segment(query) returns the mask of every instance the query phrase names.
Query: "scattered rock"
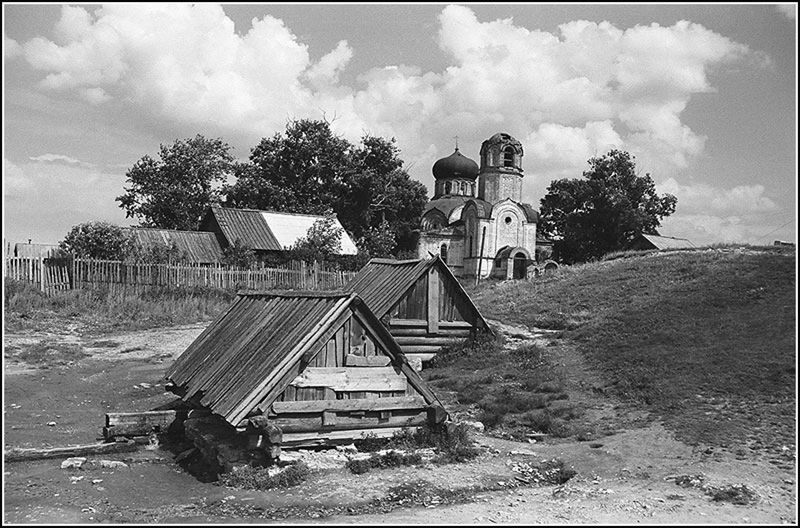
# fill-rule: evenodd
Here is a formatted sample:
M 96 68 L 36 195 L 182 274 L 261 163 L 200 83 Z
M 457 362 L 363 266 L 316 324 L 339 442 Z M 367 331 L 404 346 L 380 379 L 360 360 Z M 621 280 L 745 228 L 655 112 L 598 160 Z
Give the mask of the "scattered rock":
M 72 457 L 65 460 L 61 463 L 61 469 L 65 469 L 72 468 L 80 469 L 87 459 L 86 457 Z
M 104 479 L 93 479 L 92 482 L 92 484 L 98 484 L 104 481 L 102 480 Z
M 55 421 L 52 421 L 47 423 L 47 426 L 51 426 L 52 427 L 57 425 Z
M 70 479 L 71 479 L 71 483 L 74 484 L 82 480 L 83 480 L 84 476 L 71 476 Z
M 462 424 L 478 433 L 484 433 L 485 427 L 483 423 L 479 421 L 461 421 L 460 424 Z
M 124 468 L 130 467 L 125 463 L 120 461 L 106 460 L 100 460 L 100 466 L 103 468 L 121 468 L 126 467 Z

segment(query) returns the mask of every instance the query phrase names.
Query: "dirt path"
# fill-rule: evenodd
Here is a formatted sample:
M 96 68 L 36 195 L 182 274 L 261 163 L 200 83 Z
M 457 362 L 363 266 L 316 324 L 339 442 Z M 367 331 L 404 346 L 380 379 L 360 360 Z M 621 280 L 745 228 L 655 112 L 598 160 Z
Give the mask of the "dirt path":
M 269 522 L 271 517 L 284 522 L 427 524 L 528 524 L 796 523 L 796 484 L 794 471 L 778 468 L 754 453 L 744 459 L 728 452 L 680 443 L 663 425 L 607 396 L 575 351 L 566 347 L 550 333 L 498 324 L 512 347 L 532 340 L 550 349 L 570 375 L 570 398 L 585 404 L 592 419 L 613 421 L 615 433 L 592 441 L 555 441 L 519 443 L 478 434 L 477 438 L 485 451 L 476 461 L 460 464 L 379 470 L 356 476 L 340 466 L 313 472 L 307 482 L 295 488 L 266 492 L 247 492 L 199 482 L 173 462 L 171 453 L 158 449 L 113 458 L 126 461 L 127 468 L 108 469 L 95 466 L 82 470 L 62 470 L 58 459 L 4 465 L 4 521 L 10 523 L 90 523 L 97 522 L 176 523 Z M 52 368 L 7 363 L 4 387 L 5 445 L 25 447 L 87 443 L 95 439 L 106 411 L 151 408 L 173 398 L 163 392 L 163 371 L 206 326 L 192 325 L 156 330 L 109 335 L 97 339 L 72 333 L 4 336 L 5 347 L 41 342 L 80 343 L 90 356 Z M 386 514 L 362 509 L 369 501 L 385 499 L 394 487 L 411 483 L 448 491 L 470 487 L 495 489 L 468 494 L 457 504 L 432 503 L 424 507 L 392 506 Z M 520 464 L 537 462 L 558 458 L 578 474 L 564 486 L 516 487 L 514 468 Z M 679 487 L 671 476 L 700 474 L 714 486 L 745 484 L 757 494 L 758 502 L 745 506 L 713 501 L 700 489 Z M 362 514 L 348 515 L 348 507 Z

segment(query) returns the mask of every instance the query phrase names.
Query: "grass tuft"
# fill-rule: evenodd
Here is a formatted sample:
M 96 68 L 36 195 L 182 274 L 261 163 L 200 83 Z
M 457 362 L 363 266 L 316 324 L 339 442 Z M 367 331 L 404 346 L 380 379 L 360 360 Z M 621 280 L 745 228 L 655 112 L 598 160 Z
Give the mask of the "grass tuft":
M 264 490 L 297 486 L 306 480 L 310 472 L 308 466 L 304 463 L 299 461 L 287 466 L 282 472 L 270 476 L 268 468 L 257 468 L 246 466 L 220 475 L 218 483 L 221 485 L 235 488 L 253 490 Z

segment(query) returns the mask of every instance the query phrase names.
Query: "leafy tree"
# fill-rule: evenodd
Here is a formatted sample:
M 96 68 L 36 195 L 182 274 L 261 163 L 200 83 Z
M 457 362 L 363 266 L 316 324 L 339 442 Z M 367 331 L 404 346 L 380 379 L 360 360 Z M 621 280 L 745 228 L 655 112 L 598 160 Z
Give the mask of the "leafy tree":
M 287 124 L 285 133 L 263 139 L 251 152 L 249 162 L 235 167 L 236 183 L 225 188 L 226 206 L 318 214 L 333 209 L 345 229 L 357 240 L 386 221 L 395 234 L 396 242 L 393 252 L 415 247 L 419 221 L 428 197 L 424 185 L 411 179 L 402 168 L 403 162 L 394 141 L 366 135 L 358 146 L 334 135 L 327 121 L 297 120 Z
M 64 252 L 82 258 L 109 260 L 123 260 L 130 250 L 133 243 L 131 238 L 122 227 L 107 222 L 97 221 L 91 221 L 73 226 L 59 245 L 59 249 Z
M 637 176 L 633 155 L 619 150 L 612 150 L 604 156 L 591 158 L 588 162 L 591 168 L 583 173 L 583 178 L 552 181 L 541 203 L 539 230 L 544 235 L 554 239 L 554 257 L 569 263 L 585 261 L 599 258 L 611 251 L 625 249 L 636 236 L 642 233 L 657 233 L 656 228 L 660 226 L 660 220 L 674 212 L 677 199 L 668 193 L 660 197 L 656 194 L 655 186 L 649 174 Z
M 378 227 L 373 227 L 369 228 L 362 238 L 358 241 L 357 245 L 360 251 L 364 252 L 371 257 L 383 258 L 392 256 L 392 251 L 396 246 L 396 235 L 387 221 L 383 221 Z
M 159 160 L 155 160 L 145 154 L 126 174 L 127 184 L 126 193 L 116 198 L 127 217 L 140 218 L 142 226 L 186 230 L 196 230 L 203 213 L 208 206 L 219 203 L 221 199 L 221 188 L 232 169 L 233 158 L 229 146 L 220 139 L 207 139 L 200 134 L 190 140 L 176 140 L 172 146 L 160 145 Z
M 233 244 L 223 249 L 223 256 L 221 262 L 223 265 L 243 268 L 251 268 L 257 259 L 254 251 L 240 240 L 238 238 Z
M 341 252 L 341 238 L 344 230 L 336 225 L 332 216 L 327 216 L 314 222 L 307 232 L 306 236 L 299 238 L 290 249 L 293 254 L 298 258 L 304 260 L 324 260 L 332 255 L 335 255 Z

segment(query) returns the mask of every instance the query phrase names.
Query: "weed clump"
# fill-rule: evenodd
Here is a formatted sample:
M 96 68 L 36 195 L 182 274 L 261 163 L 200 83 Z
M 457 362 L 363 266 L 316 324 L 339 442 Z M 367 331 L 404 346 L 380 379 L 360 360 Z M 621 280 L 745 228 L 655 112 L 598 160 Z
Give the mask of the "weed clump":
M 286 488 L 296 486 L 305 481 L 310 472 L 308 466 L 304 463 L 299 461 L 290 465 L 285 469 L 279 473 L 270 476 L 268 468 L 255 468 L 248 466 L 240 468 L 230 472 L 221 474 L 219 478 L 219 484 L 230 487 L 252 490 L 265 490 L 277 488 Z
M 748 505 L 757 502 L 758 498 L 757 494 L 745 485 L 728 485 L 721 487 L 711 487 L 706 493 L 711 496 L 712 500 L 716 502 L 728 502 L 739 505 Z
M 377 454 L 373 455 L 367 459 L 357 460 L 351 460 L 345 465 L 353 474 L 363 474 L 374 468 L 381 469 L 395 467 L 418 465 L 422 463 L 422 459 L 421 455 L 415 453 L 409 454 L 403 454 L 391 449 L 389 452 L 381 455 Z

